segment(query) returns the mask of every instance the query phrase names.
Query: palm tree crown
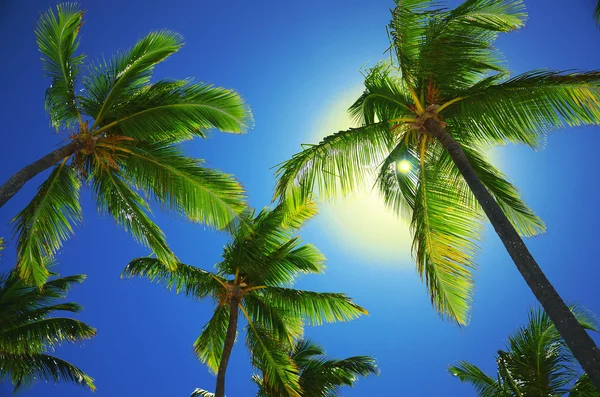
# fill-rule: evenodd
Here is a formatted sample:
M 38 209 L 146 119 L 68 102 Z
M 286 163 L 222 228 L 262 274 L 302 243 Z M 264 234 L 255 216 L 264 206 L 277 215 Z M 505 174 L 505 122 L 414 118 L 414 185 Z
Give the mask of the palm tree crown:
M 600 396 L 586 375 L 581 373 L 572 354 L 547 315 L 541 310 L 531 310 L 527 326 L 519 329 L 510 336 L 505 350 L 499 350 L 496 356 L 497 373 L 495 377 L 487 375 L 475 365 L 465 361 L 449 367 L 449 372 L 464 382 L 472 383 L 481 397 L 558 396 L 583 397 L 596 397 Z M 586 329 L 598 331 L 598 320 L 583 308 L 573 307 L 573 311 L 579 321 Z
M 66 381 L 95 390 L 93 379 L 81 370 L 70 363 L 48 354 L 64 342 L 78 342 L 95 336 L 96 330 L 84 323 L 70 318 L 49 317 L 56 312 L 63 311 L 76 313 L 81 310 L 81 306 L 70 302 L 56 303 L 66 297 L 66 293 L 73 284 L 82 282 L 86 277 L 81 275 L 50 279 L 39 288 L 27 284 L 13 271 L 0 277 L 0 381 L 8 378 L 14 385 L 15 392 L 28 385 L 38 381 Z
M 483 216 L 481 208 L 451 156 L 439 141 L 423 128 L 427 119 L 435 119 L 459 142 L 472 168 L 518 232 L 525 237 L 543 233 L 545 225 L 522 200 L 517 189 L 486 157 L 486 148 L 511 143 L 522 143 L 539 148 L 547 131 L 569 125 L 597 124 L 600 120 L 600 72 L 568 73 L 536 70 L 509 79 L 502 53 L 492 45 L 500 32 L 510 32 L 523 26 L 526 16 L 522 0 L 468 0 L 454 10 L 440 8 L 439 3 L 426 0 L 397 1 L 389 28 L 392 40 L 393 61 L 379 64 L 365 73 L 365 91 L 348 110 L 362 126 L 325 137 L 319 144 L 309 146 L 279 166 L 276 195 L 282 199 L 296 191 L 305 196 L 315 191 L 324 198 L 357 190 L 374 180 L 385 203 L 410 223 L 413 236 L 413 251 L 419 274 L 425 282 L 434 306 L 440 314 L 459 324 L 467 324 L 473 291 L 475 258 L 481 236 Z
M 83 12 L 76 3 L 58 5 L 55 13 L 51 10 L 41 16 L 36 30 L 37 42 L 41 52 L 45 73 L 53 80 L 46 93 L 46 106 L 53 126 L 68 137 L 69 143 L 18 172 L 0 188 L 0 206 L 34 175 L 54 165 L 53 170 L 31 202 L 13 220 L 18 242 L 18 269 L 21 276 L 41 286 L 49 274 L 43 265 L 45 257 L 52 257 L 73 232 L 73 226 L 82 220 L 78 194 L 83 183 L 89 185 L 94 192 L 100 212 L 110 215 L 139 242 L 150 248 L 163 263 L 170 267 L 174 267 L 178 260 L 168 247 L 162 232 L 149 216 L 148 197 L 189 219 L 219 228 L 227 226 L 244 208 L 244 191 L 230 175 L 202 166 L 202 161 L 184 156 L 177 144 L 195 137 L 205 137 L 206 130 L 212 128 L 235 133 L 244 132 L 251 119 L 250 112 L 242 99 L 233 91 L 189 80 L 162 80 L 151 82 L 154 66 L 182 48 L 183 42 L 179 34 L 166 30 L 149 33 L 131 48 L 107 60 L 84 66 L 84 55 L 76 55 L 79 43 L 78 33 L 83 23 Z
M 281 348 L 282 343 L 292 346 L 295 340 L 301 337 L 304 324 L 319 325 L 324 322 L 347 321 L 366 313 L 364 309 L 354 303 L 344 294 L 314 292 L 290 288 L 299 274 L 323 272 L 324 257 L 313 245 L 303 244 L 296 234 L 303 223 L 316 213 L 315 203 L 309 202 L 292 210 L 284 205 L 271 209 L 264 209 L 257 214 L 253 212 L 246 213 L 237 227 L 230 242 L 225 246 L 221 261 L 216 266 L 216 273 L 208 272 L 192 266 L 181 264 L 173 271 L 161 266 L 156 258 L 143 258 L 132 261 L 123 272 L 125 276 L 144 276 L 195 298 L 211 297 L 215 302 L 216 307 L 213 315 L 194 344 L 194 349 L 201 361 L 217 374 L 217 397 L 224 394 L 224 375 L 236 334 L 238 311 L 242 312 L 248 323 L 246 330 L 246 342 L 251 354 L 253 365 L 263 372 L 265 382 L 287 396 L 301 396 L 298 368 L 285 349 Z
M 303 397 L 338 397 L 340 389 L 344 386 L 353 386 L 360 376 L 367 376 L 371 374 L 378 374 L 378 368 L 375 360 L 368 356 L 357 356 L 339 360 L 326 357 L 325 352 L 322 347 L 309 340 L 301 339 L 289 350 L 288 354 L 300 372 L 299 381 Z M 265 385 L 261 376 L 255 375 L 253 379 L 259 388 L 257 396 L 262 397 L 277 397 L 286 395 Z

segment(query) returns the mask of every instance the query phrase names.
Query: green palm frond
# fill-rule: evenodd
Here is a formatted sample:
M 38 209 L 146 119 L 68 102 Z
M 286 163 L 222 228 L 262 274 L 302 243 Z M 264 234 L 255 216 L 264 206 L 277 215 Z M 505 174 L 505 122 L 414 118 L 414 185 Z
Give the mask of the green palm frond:
M 369 313 L 365 309 L 352 302 L 352 300 L 344 294 L 336 293 L 325 293 L 284 288 L 271 287 L 267 287 L 254 293 L 261 296 L 273 306 L 283 308 L 293 315 L 305 318 L 312 325 L 320 325 L 326 322 L 349 321 Z
M 202 298 L 216 294 L 218 290 L 222 288 L 219 282 L 219 277 L 211 273 L 186 264 L 178 263 L 176 269 L 172 270 L 167 269 L 161 261 L 155 258 L 138 258 L 131 261 L 123 271 L 122 277 L 130 278 L 138 276 L 147 278 L 151 281 L 164 285 L 167 289 L 172 290 L 174 289 L 176 293 L 183 293 L 188 296 L 198 298 Z
M 450 366 L 448 370 L 451 374 L 459 378 L 463 382 L 467 382 L 473 385 L 477 392 L 479 397 L 506 397 L 510 396 L 506 389 L 496 380 L 485 374 L 481 369 L 474 365 L 465 361 L 461 361 L 456 365 Z
M 228 305 L 219 305 L 214 312 L 213 316 L 204 327 L 200 335 L 194 343 L 194 352 L 198 357 L 212 372 L 216 374 L 221 360 L 227 332 L 227 328 L 230 314 L 230 310 Z
M 569 393 L 569 397 L 600 397 L 600 391 L 599 393 L 587 375 L 588 374 L 583 374 L 575 383 Z
M 214 397 L 214 393 L 209 392 L 205 390 L 198 388 L 194 390 L 190 396 L 191 397 Z
M 7 354 L 0 352 L 0 379 L 10 377 L 14 386 L 14 393 L 40 380 L 54 382 L 69 382 L 79 386 L 85 387 L 93 391 L 97 390 L 92 378 L 77 367 L 65 361 L 50 355 L 43 354 L 19 355 Z
M 273 303 L 253 293 L 249 293 L 244 298 L 243 304 L 248 315 L 257 326 L 269 330 L 276 339 L 283 341 L 287 341 L 291 343 L 303 335 L 304 329 L 304 322 L 300 316 L 284 307 L 280 307 L 273 305 Z
M 119 160 L 123 167 L 123 174 L 134 183 L 137 188 L 148 193 L 163 206 L 179 213 L 189 219 L 222 229 L 229 225 L 245 208 L 244 201 L 245 197 L 244 190 L 232 176 L 213 169 L 201 167 L 202 161 L 184 156 L 179 148 L 174 146 L 157 143 L 153 144 L 137 142 L 127 147 L 116 149 L 124 153 Z
M 302 397 L 302 392 L 299 383 L 299 370 L 282 345 L 279 341 L 273 338 L 268 330 L 261 328 L 254 324 L 248 318 L 249 324 L 247 331 L 246 343 L 252 354 L 252 358 L 253 364 L 256 368 L 260 368 L 263 374 L 263 382 L 268 385 L 269 389 L 278 390 L 279 396 L 286 397 Z
M 302 391 L 301 395 L 307 397 L 338 397 L 341 386 L 354 386 L 359 377 L 363 377 L 373 374 L 378 374 L 379 370 L 375 361 L 372 357 L 362 356 L 351 357 L 340 360 L 326 357 L 323 348 L 310 340 L 298 339 L 288 354 L 300 371 L 300 377 L 299 381 Z M 257 396 L 264 397 L 278 397 L 283 395 L 279 390 L 271 385 L 258 375 L 254 375 L 253 380 L 259 388 Z
M 103 120 L 118 108 L 140 89 L 148 84 L 155 65 L 163 61 L 169 56 L 178 51 L 183 46 L 183 39 L 179 34 L 166 30 L 152 32 L 137 42 L 131 49 L 116 56 L 110 61 L 94 66 L 95 72 L 91 74 L 85 82 L 86 89 L 95 106 L 88 106 L 84 108 L 87 114 L 95 119 L 94 126 L 102 125 Z M 91 104 L 91 100 L 87 102 Z
M 47 355 L 47 351 L 52 351 L 62 343 L 82 341 L 95 336 L 96 330 L 86 324 L 73 319 L 50 317 L 58 311 L 78 312 L 81 308 L 78 304 L 58 301 L 66 297 L 66 293 L 72 285 L 83 281 L 86 276 L 80 275 L 51 279 L 39 287 L 27 283 L 14 271 L 0 276 L 0 380 L 9 379 L 15 387 L 15 392 L 23 387 L 40 380 L 57 382 L 66 381 L 87 387 L 91 390 L 95 389 L 92 378 L 71 364 L 52 356 Z
M 464 99 L 449 107 L 443 112 L 449 124 L 454 126 L 460 131 L 468 132 L 467 138 L 488 145 L 512 143 L 523 143 L 535 148 L 544 143 L 545 133 L 567 126 L 596 125 L 600 119 L 600 72 L 572 73 L 541 70 L 534 70 L 520 75 L 503 82 L 480 89 L 476 87 L 461 94 Z
M 84 55 L 75 56 L 79 44 L 78 33 L 83 21 L 83 12 L 76 3 L 63 3 L 56 6 L 56 15 L 51 8 L 40 17 L 35 32 L 39 49 L 42 54 L 42 61 L 46 75 L 52 79 L 51 85 L 46 92 L 45 106 L 50 115 L 52 124 L 57 129 L 61 126 L 68 126 L 78 119 L 78 111 L 75 96 L 75 85 L 84 59 Z
M 317 145 L 309 145 L 301 152 L 295 155 L 289 160 L 279 165 L 276 173 L 278 180 L 275 192 L 276 197 L 285 198 L 295 194 L 299 195 L 304 200 L 312 197 L 313 192 L 318 192 L 320 199 L 348 193 L 362 187 L 371 180 L 374 170 L 384 159 L 394 143 L 385 123 L 379 123 L 368 126 L 339 132 L 326 138 Z
M 47 318 L 11 327 L 9 326 L 0 328 L 0 351 L 12 354 L 36 354 L 48 348 L 67 342 L 76 342 L 82 340 L 89 339 L 95 335 L 95 329 L 82 322 L 68 318 Z
M 241 133 L 245 132 L 252 120 L 251 113 L 242 98 L 235 91 L 202 83 L 194 84 L 187 81 L 161 81 L 151 85 L 146 85 L 134 93 L 129 95 L 126 103 L 122 103 L 109 114 L 105 115 L 95 134 L 103 133 L 127 136 L 140 140 L 147 140 L 151 139 L 174 142 L 190 139 L 196 136 L 204 137 L 207 129 L 216 128 L 224 132 Z
M 478 249 L 477 243 L 482 232 L 482 221 L 480 212 L 476 208 L 471 197 L 465 194 L 445 174 L 436 172 L 436 168 L 429 165 L 429 160 L 420 172 L 415 200 L 415 207 L 411 224 L 413 235 L 413 253 L 416 259 L 418 273 L 425 282 L 431 297 L 432 304 L 441 315 L 460 325 L 467 325 L 469 318 L 469 310 L 472 298 L 474 280 L 473 273 L 475 266 L 473 259 Z
M 56 166 L 48 178 L 40 187 L 36 196 L 13 220 L 15 233 L 18 237 L 18 255 L 17 266 L 21 277 L 39 286 L 45 282 L 49 274 L 45 264 L 46 258 L 52 257 L 61 247 L 63 242 L 73 233 L 72 225 L 81 221 L 81 208 L 79 202 L 79 192 L 81 184 L 73 169 L 63 163 Z
M 464 361 L 449 367 L 449 372 L 458 377 L 461 381 L 471 383 L 476 389 L 480 397 L 501 397 L 545 395 L 552 396 L 600 396 L 592 384 L 588 382 L 586 375 L 580 376 L 574 358 L 547 314 L 540 309 L 532 309 L 529 314 L 527 325 L 520 328 L 510 336 L 505 350 L 498 351 L 496 361 L 498 366 L 497 379 L 488 376 L 476 366 Z M 595 316 L 580 306 L 574 305 L 570 308 L 580 323 L 587 329 L 597 331 L 600 324 Z
M 97 201 L 100 212 L 109 214 L 115 218 L 116 222 L 142 244 L 150 248 L 160 261 L 166 266 L 174 269 L 179 261 L 168 247 L 163 233 L 159 228 L 148 216 L 149 207 L 147 203 L 121 179 L 111 170 L 97 167 L 93 174 L 92 185 L 97 195 Z

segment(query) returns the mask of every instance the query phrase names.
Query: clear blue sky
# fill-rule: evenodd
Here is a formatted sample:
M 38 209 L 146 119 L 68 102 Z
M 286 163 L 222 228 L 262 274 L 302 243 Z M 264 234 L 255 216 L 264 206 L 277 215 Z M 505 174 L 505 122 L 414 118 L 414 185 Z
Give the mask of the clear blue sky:
M 302 142 L 313 142 L 337 116 L 335 111 L 350 103 L 361 78 L 359 68 L 379 61 L 388 45 L 385 29 L 392 0 L 222 1 L 85 1 L 81 1 L 87 12 L 80 48 L 93 60 L 129 46 L 150 30 L 168 28 L 184 34 L 186 47 L 157 68 L 156 77 L 190 77 L 237 89 L 247 100 L 255 113 L 256 127 L 245 136 L 214 135 L 208 141 L 195 141 L 185 148 L 190 154 L 207 159 L 209 164 L 235 174 L 247 189 L 252 206 L 261 207 L 270 201 L 274 182 L 271 167 L 297 152 Z M 437 318 L 405 248 L 396 251 L 361 242 L 373 241 L 381 223 L 363 207 L 362 227 L 344 222 L 354 212 L 340 203 L 309 225 L 303 233 L 305 239 L 318 245 L 329 259 L 326 275 L 305 277 L 299 284 L 302 288 L 349 293 L 372 314 L 353 322 L 309 329 L 307 333 L 335 356 L 376 355 L 382 375 L 361 380 L 354 389 L 344 389 L 344 396 L 474 396 L 472 389 L 447 374 L 446 366 L 464 358 L 492 371 L 495 351 L 502 347 L 508 334 L 525 321 L 528 309 L 536 302 L 495 235 L 488 230 L 481 257 L 471 325 L 462 330 Z M 95 378 L 99 396 L 187 396 L 196 386 L 213 390 L 215 379 L 192 354 L 192 343 L 210 316 L 211 304 L 177 296 L 144 279 L 122 280 L 118 276 L 130 259 L 148 254 L 108 218 L 100 217 L 88 192 L 83 194 L 84 223 L 58 256 L 61 274 L 86 273 L 89 279 L 71 292 L 70 299 L 86 306 L 79 318 L 98 328 L 98 337 L 84 344 L 59 348 L 57 355 L 73 362 Z M 521 187 L 523 196 L 548 224 L 548 233 L 527 242 L 544 270 L 566 301 L 582 303 L 600 315 L 598 248 L 598 187 L 600 129 L 580 128 L 551 134 L 545 151 L 533 152 L 526 148 L 507 147 L 498 152 L 499 165 Z M 0 35 L 3 39 L 1 115 L 0 178 L 2 182 L 23 166 L 52 150 L 61 140 L 50 127 L 42 103 L 49 81 L 43 77 L 33 32 L 37 17 L 55 1 L 0 1 Z M 499 40 L 514 73 L 536 68 L 591 70 L 600 67 L 600 31 L 593 25 L 593 0 L 554 1 L 528 0 L 530 18 L 526 28 Z M 217 262 L 226 236 L 155 211 L 156 217 L 172 248 L 184 262 L 209 269 Z M 228 374 L 227 396 L 252 397 L 251 369 L 242 338 L 234 350 Z M 37 177 L 0 211 L 0 236 L 11 237 L 10 219 L 28 202 L 42 179 Z M 37 384 L 22 396 L 87 396 L 87 391 L 68 385 Z M 399 247 L 407 247 L 406 234 L 386 225 L 386 237 Z M 14 246 L 11 242 L 0 263 L 0 270 L 7 271 L 13 264 Z M 10 388 L 0 384 L 0 395 L 10 395 Z

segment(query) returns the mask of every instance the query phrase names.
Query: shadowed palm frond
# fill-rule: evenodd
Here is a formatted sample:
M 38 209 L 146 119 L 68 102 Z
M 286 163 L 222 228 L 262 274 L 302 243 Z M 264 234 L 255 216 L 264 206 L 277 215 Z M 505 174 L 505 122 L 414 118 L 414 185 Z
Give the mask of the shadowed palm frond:
M 216 375 L 221 359 L 226 336 L 228 323 L 230 314 L 230 308 L 226 305 L 219 305 L 215 310 L 213 316 L 204 327 L 200 335 L 194 343 L 194 352 L 203 363 Z
M 57 302 L 66 297 L 66 293 L 73 284 L 82 282 L 86 276 L 80 275 L 52 279 L 39 286 L 27 283 L 14 271 L 0 276 L 0 380 L 8 379 L 14 386 L 15 392 L 37 381 L 69 382 L 95 390 L 93 380 L 78 368 L 67 362 L 46 354 L 65 342 L 78 342 L 92 338 L 96 333 L 95 329 L 82 322 L 69 318 L 50 317 L 58 311 L 78 312 L 82 307 L 74 302 Z

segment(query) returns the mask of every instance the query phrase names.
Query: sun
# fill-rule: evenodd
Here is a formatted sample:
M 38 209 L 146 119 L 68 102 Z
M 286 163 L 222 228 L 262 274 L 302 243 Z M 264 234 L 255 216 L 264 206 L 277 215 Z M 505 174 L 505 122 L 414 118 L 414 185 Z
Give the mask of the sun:
M 398 171 L 402 173 L 406 173 L 410 171 L 412 167 L 411 163 L 409 161 L 405 160 L 402 160 L 397 163 L 397 165 Z

